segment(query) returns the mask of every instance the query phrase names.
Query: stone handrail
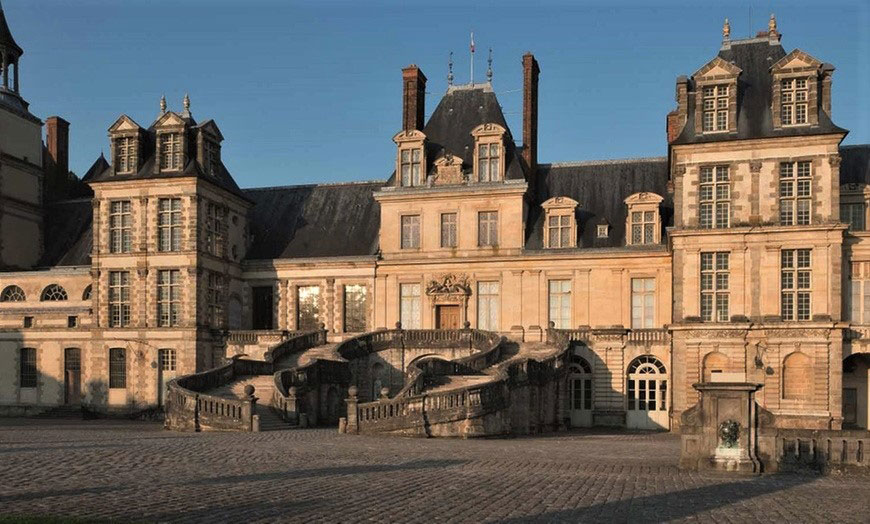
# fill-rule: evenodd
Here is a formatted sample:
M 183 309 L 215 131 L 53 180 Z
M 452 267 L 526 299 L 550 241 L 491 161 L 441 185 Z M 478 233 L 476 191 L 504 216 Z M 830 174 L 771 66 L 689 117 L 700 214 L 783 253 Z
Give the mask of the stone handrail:
M 258 344 L 261 338 L 272 339 L 278 339 L 290 336 L 288 331 L 276 330 L 232 330 L 227 332 L 227 342 L 242 345 L 249 345 Z
M 823 469 L 849 468 L 853 467 L 870 468 L 870 432 L 863 430 L 816 430 L 794 429 L 772 429 L 771 433 L 775 431 L 775 453 L 776 469 L 780 470 L 804 467 Z
M 630 344 L 640 344 L 644 345 L 663 344 L 668 341 L 668 333 L 667 329 L 643 329 L 629 330 L 627 333 L 627 338 L 626 342 Z
M 314 331 L 301 332 L 291 337 L 268 351 L 265 356 L 265 360 L 269 362 L 278 362 L 283 358 L 291 354 L 303 351 L 312 347 L 326 343 L 327 330 L 322 329 Z
M 256 399 L 252 397 L 245 399 L 230 399 L 207 394 L 207 391 L 226 385 L 241 376 L 264 375 L 273 375 L 275 371 L 275 364 L 272 360 L 262 361 L 235 357 L 228 363 L 210 370 L 180 377 L 169 382 L 168 387 L 168 399 L 165 407 L 167 428 L 184 431 L 199 431 L 203 429 L 220 430 L 257 431 L 256 415 Z M 311 347 L 325 342 L 325 331 L 300 333 L 283 342 L 271 351 L 269 356 L 284 355 Z
M 625 329 L 620 327 L 606 328 L 591 328 L 585 325 L 575 329 L 558 329 L 551 326 L 547 331 L 547 342 L 552 344 L 561 345 L 573 342 L 587 343 L 596 336 L 621 337 L 626 344 L 650 345 L 667 343 L 669 335 L 668 330 L 664 328 L 638 329 Z

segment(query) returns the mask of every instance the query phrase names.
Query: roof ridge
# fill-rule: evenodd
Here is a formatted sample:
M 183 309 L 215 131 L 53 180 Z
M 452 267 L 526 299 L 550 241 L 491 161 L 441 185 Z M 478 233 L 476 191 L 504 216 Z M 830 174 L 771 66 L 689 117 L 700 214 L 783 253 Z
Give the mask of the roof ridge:
M 865 148 L 870 147 L 870 143 L 866 144 L 858 144 L 840 145 L 839 147 L 840 149 L 853 148 Z
M 609 159 L 582 161 L 570 162 L 542 163 L 538 166 L 545 167 L 570 167 L 594 165 L 625 164 L 630 163 L 667 161 L 667 156 L 658 156 L 656 157 L 637 157 L 621 159 Z
M 246 188 L 240 189 L 243 191 L 262 191 L 280 189 L 289 189 L 315 187 L 333 187 L 357 185 L 378 184 L 382 185 L 386 183 L 386 180 L 368 180 L 364 181 L 356 181 L 338 182 L 324 183 L 302 184 L 292 185 L 270 186 Z

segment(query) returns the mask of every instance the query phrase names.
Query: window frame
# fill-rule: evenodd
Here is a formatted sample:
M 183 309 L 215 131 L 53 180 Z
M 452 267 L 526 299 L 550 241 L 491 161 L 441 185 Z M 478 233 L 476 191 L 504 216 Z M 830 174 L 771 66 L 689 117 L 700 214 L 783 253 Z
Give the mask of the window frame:
M 368 324 L 368 287 L 364 284 L 360 283 L 354 284 L 351 283 L 343 285 L 342 289 L 343 295 L 343 331 L 347 333 L 361 333 L 366 331 Z M 356 302 L 349 305 L 348 298 L 357 295 Z
M 38 369 L 38 357 L 36 348 L 26 347 L 19 348 L 18 388 L 23 389 L 32 389 L 38 387 L 39 370 Z
M 128 253 L 132 252 L 132 237 L 133 219 L 132 204 L 131 200 L 111 200 L 109 203 L 109 218 L 108 223 L 109 233 L 108 237 L 109 247 L 109 253 L 115 254 Z
M 181 309 L 181 292 L 182 288 L 181 277 L 181 271 L 178 269 L 162 269 L 157 271 L 157 323 L 158 327 L 176 327 L 180 325 Z
M 803 322 L 812 320 L 812 248 L 790 248 L 780 250 L 780 315 L 783 321 Z M 802 302 L 806 310 L 805 314 L 801 314 Z M 805 262 L 800 261 L 803 255 Z
M 321 286 L 314 284 L 303 284 L 297 286 L 295 295 L 296 313 L 296 324 L 297 330 L 315 330 L 320 329 L 322 302 L 322 293 Z M 309 318 L 309 312 L 312 313 Z
M 130 271 L 110 271 L 108 277 L 108 324 L 110 328 L 122 328 L 130 326 L 132 317 L 131 312 L 130 279 Z
M 499 214 L 498 210 L 480 210 L 478 213 L 478 226 L 477 230 L 478 234 L 478 247 L 499 247 Z
M 547 284 L 548 323 L 553 322 L 555 329 L 570 329 L 573 318 L 573 281 L 569 278 L 549 278 Z M 558 288 L 553 290 L 555 284 Z M 558 315 L 553 315 L 555 311 Z
M 399 225 L 400 231 L 399 230 L 400 250 L 417 250 L 421 249 L 421 226 L 422 218 L 420 213 L 415 214 L 404 214 L 400 215 Z
M 702 165 L 699 170 L 698 211 L 698 224 L 701 229 L 721 229 L 730 227 L 731 207 L 731 188 L 730 165 Z
M 779 207 L 779 224 L 786 226 L 801 226 L 813 224 L 813 203 L 814 195 L 813 191 L 814 171 L 811 160 L 792 160 L 779 162 L 777 194 Z M 800 220 L 802 203 L 805 203 L 805 209 L 806 217 L 804 221 Z M 801 169 L 806 166 L 805 175 L 801 175 Z M 805 187 L 805 194 L 800 194 Z M 786 220 L 786 216 L 791 217 Z
M 446 249 L 458 248 L 458 238 L 459 234 L 458 221 L 458 212 L 451 211 L 440 213 L 440 247 Z M 448 218 L 452 216 L 452 220 L 445 221 L 445 218 Z
M 730 251 L 712 251 L 710 252 L 700 252 L 699 257 L 700 279 L 700 289 L 699 316 L 703 322 L 730 322 Z M 707 301 L 708 313 L 705 310 L 705 302 Z M 709 263 L 705 263 L 705 259 L 709 259 Z M 704 283 L 709 280 L 709 285 Z
M 180 131 L 167 131 L 158 134 L 159 154 L 159 165 L 161 171 L 180 171 L 183 167 L 183 133 Z
M 399 282 L 399 320 L 403 329 L 422 329 L 422 285 L 418 282 Z M 415 318 L 407 318 L 406 313 L 415 315 Z M 405 294 L 406 290 L 415 292 Z
M 477 328 L 482 330 L 493 331 L 498 331 L 500 327 L 501 301 L 501 282 L 497 280 L 483 280 L 477 282 L 476 288 L 477 294 Z
M 424 173 L 424 157 L 422 144 L 412 146 L 400 147 L 399 152 L 399 171 L 400 183 L 402 187 L 419 187 L 424 185 L 426 177 Z
M 114 138 L 115 144 L 115 158 L 118 166 L 116 174 L 132 174 L 136 172 L 138 168 L 137 152 L 138 146 L 138 138 L 134 136 L 118 136 Z
M 780 107 L 780 125 L 783 127 L 790 127 L 805 126 L 810 124 L 809 105 L 811 78 L 804 76 L 792 76 L 779 79 L 779 85 L 780 97 L 779 101 Z M 803 120 L 798 122 L 798 116 L 801 108 L 803 111 Z M 799 82 L 803 82 L 803 87 L 798 87 Z M 801 94 L 803 99 L 799 99 Z
M 163 197 L 158 199 L 158 219 L 157 223 L 158 231 L 157 247 L 159 252 L 176 252 L 181 251 L 183 229 L 182 228 L 182 203 L 180 198 L 172 197 Z
M 126 348 L 109 348 L 109 389 L 127 389 L 127 361 Z
M 717 83 L 700 86 L 701 96 L 701 127 L 702 133 L 711 133 L 728 132 L 730 127 L 730 91 L 734 86 L 730 84 Z M 707 107 L 707 101 L 711 101 L 711 107 Z M 711 90 L 712 95 L 708 95 L 708 90 Z M 724 122 L 720 119 L 724 116 Z M 710 118 L 708 129 L 708 117 Z M 720 92 L 724 89 L 724 93 Z
M 207 284 L 207 295 L 206 299 L 207 305 L 207 323 L 210 327 L 218 329 L 225 327 L 226 323 L 227 284 L 227 280 L 223 274 L 213 271 L 209 271 L 206 278 Z
M 656 279 L 654 276 L 634 276 L 630 279 L 631 305 L 631 329 L 654 329 L 656 326 Z M 639 309 L 641 314 L 639 318 L 642 325 L 636 325 L 635 318 L 635 311 Z M 635 290 L 635 282 L 643 282 L 642 289 Z M 647 283 L 652 283 L 651 288 L 647 288 Z M 650 298 L 650 304 L 647 303 Z M 640 299 L 639 303 L 635 302 Z

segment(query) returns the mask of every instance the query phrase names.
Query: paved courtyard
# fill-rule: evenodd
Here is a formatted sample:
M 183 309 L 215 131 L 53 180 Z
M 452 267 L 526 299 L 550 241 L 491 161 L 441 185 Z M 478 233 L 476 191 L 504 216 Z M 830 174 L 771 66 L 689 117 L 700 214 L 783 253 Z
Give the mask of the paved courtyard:
M 339 522 L 376 521 L 407 522 L 457 521 L 624 522 L 655 521 L 790 522 L 867 522 L 870 481 L 865 477 L 786 475 L 740 478 L 682 473 L 675 468 L 679 443 L 674 435 L 585 432 L 500 440 L 471 441 L 347 436 L 321 429 L 250 434 L 186 434 L 167 432 L 155 423 L 100 421 L 92 422 L 0 419 L 0 515 L 58 515 L 119 521 L 240 522 L 256 521 Z

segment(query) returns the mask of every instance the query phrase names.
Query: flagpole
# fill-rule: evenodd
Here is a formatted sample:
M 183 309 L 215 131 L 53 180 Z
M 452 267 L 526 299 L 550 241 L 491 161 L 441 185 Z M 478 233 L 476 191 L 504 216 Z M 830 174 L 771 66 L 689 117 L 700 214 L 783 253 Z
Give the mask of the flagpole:
M 474 85 L 474 60 L 473 62 L 474 54 L 474 47 L 473 32 L 471 32 L 470 58 L 470 81 L 471 85 Z

